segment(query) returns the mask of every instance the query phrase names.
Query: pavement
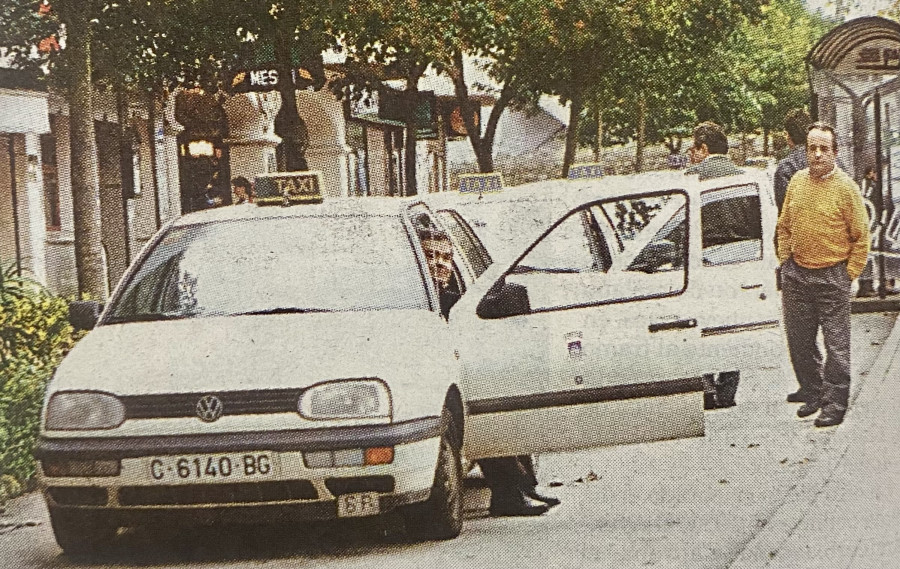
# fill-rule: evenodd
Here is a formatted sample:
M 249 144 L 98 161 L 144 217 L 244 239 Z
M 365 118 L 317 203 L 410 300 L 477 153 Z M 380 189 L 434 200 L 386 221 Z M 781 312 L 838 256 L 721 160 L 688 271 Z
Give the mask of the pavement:
M 900 469 L 898 403 L 900 399 L 900 327 L 895 322 L 891 333 L 880 347 L 872 346 L 873 350 L 880 349 L 862 387 L 856 392 L 844 423 L 836 428 L 817 459 L 815 464 L 788 494 L 780 507 L 728 567 L 732 569 L 883 568 L 900 567 Z

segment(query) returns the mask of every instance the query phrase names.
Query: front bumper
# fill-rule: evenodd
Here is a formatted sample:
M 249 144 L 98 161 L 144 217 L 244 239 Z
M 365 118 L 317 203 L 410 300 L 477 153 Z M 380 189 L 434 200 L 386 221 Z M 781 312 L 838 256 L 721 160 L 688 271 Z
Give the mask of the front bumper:
M 277 519 L 316 520 L 338 517 L 337 498 L 346 494 L 377 492 L 380 514 L 402 505 L 427 499 L 433 482 L 443 424 L 439 417 L 427 417 L 401 423 L 306 430 L 218 434 L 91 438 L 41 438 L 34 453 L 41 462 L 39 477 L 49 507 L 101 511 L 120 525 L 139 525 L 160 517 L 191 523 L 211 523 L 221 521 L 261 521 Z M 152 476 L 162 471 L 150 469 L 152 461 L 162 459 L 171 465 L 179 457 L 208 457 L 234 456 L 241 453 L 268 456 L 277 467 L 264 478 L 236 474 L 228 479 L 204 477 L 198 480 L 171 476 L 161 481 Z M 394 449 L 393 462 L 364 466 L 309 467 L 304 460 L 304 452 L 337 451 L 388 446 Z M 73 477 L 47 476 L 43 469 L 43 461 L 65 461 L 70 460 L 118 460 L 121 466 L 119 476 Z

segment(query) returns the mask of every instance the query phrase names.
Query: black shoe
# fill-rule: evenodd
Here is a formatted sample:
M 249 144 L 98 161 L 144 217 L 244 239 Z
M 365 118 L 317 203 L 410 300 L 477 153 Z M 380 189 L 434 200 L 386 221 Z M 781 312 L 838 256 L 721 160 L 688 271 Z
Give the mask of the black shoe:
M 797 411 L 797 417 L 803 418 L 811 415 L 817 412 L 821 407 L 819 402 L 805 402 Z
M 542 495 L 535 491 L 531 491 L 526 494 L 529 498 L 542 502 L 551 508 L 560 504 L 560 500 L 558 498 Z
M 807 401 L 808 395 L 804 392 L 802 390 L 798 390 L 798 391 L 788 394 L 786 400 L 791 403 L 804 403 Z
M 539 516 L 547 512 L 550 507 L 545 504 L 535 504 L 527 502 L 523 502 L 518 504 L 491 504 L 489 511 L 490 515 L 496 517 L 512 517 L 535 516 Z
M 841 424 L 844 418 L 844 413 L 823 410 L 815 420 L 814 423 L 816 427 L 829 427 Z

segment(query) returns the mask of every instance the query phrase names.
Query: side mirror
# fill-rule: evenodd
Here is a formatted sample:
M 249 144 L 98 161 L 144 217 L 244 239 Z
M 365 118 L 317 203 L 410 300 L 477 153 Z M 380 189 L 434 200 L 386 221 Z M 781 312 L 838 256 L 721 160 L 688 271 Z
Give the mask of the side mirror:
M 90 330 L 95 327 L 102 309 L 102 305 L 96 301 L 74 301 L 69 303 L 69 321 L 74 328 L 78 330 Z
M 508 282 L 503 278 L 494 284 L 478 305 L 476 312 L 479 317 L 489 319 L 529 314 L 531 310 L 526 286 Z

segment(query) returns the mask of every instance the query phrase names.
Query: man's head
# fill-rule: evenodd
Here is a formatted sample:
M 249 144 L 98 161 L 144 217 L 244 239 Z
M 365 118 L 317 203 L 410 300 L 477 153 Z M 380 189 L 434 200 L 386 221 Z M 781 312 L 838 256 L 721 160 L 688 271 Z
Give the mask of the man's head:
M 231 183 L 232 183 L 235 202 L 239 204 L 250 201 L 250 196 L 252 195 L 251 182 L 245 177 L 239 176 L 232 179 Z
M 437 229 L 424 228 L 419 230 L 419 235 L 430 273 L 438 288 L 446 288 L 452 276 L 453 267 L 452 263 L 453 255 L 452 246 L 448 235 L 444 232 Z
M 822 179 L 835 168 L 837 148 L 837 142 L 834 130 L 830 125 L 820 122 L 815 122 L 808 127 L 806 149 L 810 176 L 815 179 Z
M 784 126 L 788 136 L 788 143 L 792 148 L 796 145 L 805 146 L 806 144 L 807 133 L 809 126 L 812 121 L 808 113 L 805 110 L 797 108 L 790 111 L 786 114 L 784 121 Z
M 715 154 L 727 154 L 728 150 L 728 141 L 723 129 L 718 125 L 710 121 L 701 122 L 694 130 L 693 135 L 693 146 L 690 152 L 691 163 L 697 163 L 701 162 L 710 155 Z

